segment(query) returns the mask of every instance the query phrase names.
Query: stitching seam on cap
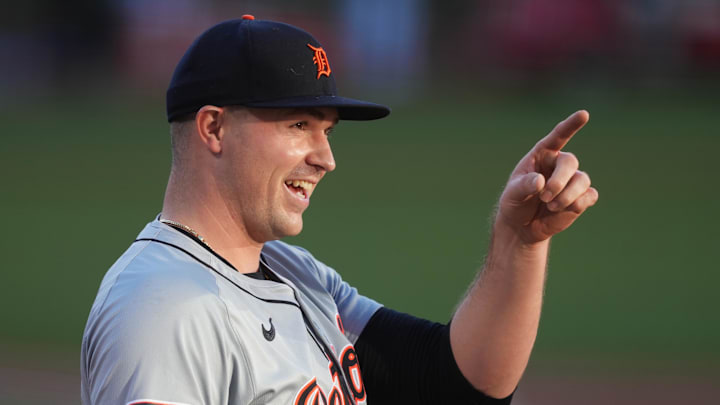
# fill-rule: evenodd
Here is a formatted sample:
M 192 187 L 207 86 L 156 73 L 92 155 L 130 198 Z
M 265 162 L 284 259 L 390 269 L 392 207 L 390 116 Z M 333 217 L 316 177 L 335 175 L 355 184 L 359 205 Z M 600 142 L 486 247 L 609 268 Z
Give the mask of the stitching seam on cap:
M 254 71 L 255 66 L 251 61 L 250 56 L 252 53 L 253 43 L 253 39 L 251 35 L 250 24 L 250 19 L 243 24 L 241 24 L 242 29 L 245 29 L 247 38 L 247 46 L 244 50 L 246 54 L 242 56 L 249 65 L 247 72 L 250 80 L 246 83 L 254 83 Z M 248 99 L 254 100 L 255 98 L 254 86 L 250 85 L 247 89 L 251 91 L 250 97 L 245 97 L 246 101 Z

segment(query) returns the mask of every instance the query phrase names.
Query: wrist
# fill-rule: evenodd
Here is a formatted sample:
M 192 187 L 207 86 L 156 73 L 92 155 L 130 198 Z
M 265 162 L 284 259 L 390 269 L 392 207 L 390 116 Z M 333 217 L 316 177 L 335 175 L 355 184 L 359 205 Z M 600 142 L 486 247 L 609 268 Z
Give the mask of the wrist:
M 550 243 L 550 238 L 542 240 L 533 240 L 522 227 L 518 227 L 508 223 L 501 215 L 498 215 L 493 225 L 491 243 L 491 249 L 500 247 L 503 251 L 509 248 L 530 254 L 537 253 L 546 254 Z

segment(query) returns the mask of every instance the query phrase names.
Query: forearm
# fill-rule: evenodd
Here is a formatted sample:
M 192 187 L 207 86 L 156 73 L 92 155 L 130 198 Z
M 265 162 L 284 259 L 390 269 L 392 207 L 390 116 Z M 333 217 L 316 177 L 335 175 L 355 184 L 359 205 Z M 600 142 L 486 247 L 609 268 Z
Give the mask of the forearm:
M 450 331 L 451 346 L 460 370 L 474 387 L 492 396 L 501 397 L 513 391 L 523 374 L 537 333 L 543 294 L 550 237 L 567 228 L 588 208 L 598 201 L 598 191 L 591 187 L 590 177 L 579 169 L 579 160 L 571 153 L 562 151 L 565 145 L 589 119 L 588 113 L 582 109 L 556 125 L 550 133 L 539 141 L 516 165 L 501 196 L 492 238 L 485 266 L 454 316 Z
M 515 232 L 498 221 L 494 226 L 492 238 L 485 265 L 455 314 L 451 325 L 450 336 L 452 349 L 459 367 L 466 378 L 478 389 L 494 397 L 508 396 L 516 387 L 525 369 L 536 337 L 541 308 L 546 269 L 549 240 L 529 244 L 522 241 Z

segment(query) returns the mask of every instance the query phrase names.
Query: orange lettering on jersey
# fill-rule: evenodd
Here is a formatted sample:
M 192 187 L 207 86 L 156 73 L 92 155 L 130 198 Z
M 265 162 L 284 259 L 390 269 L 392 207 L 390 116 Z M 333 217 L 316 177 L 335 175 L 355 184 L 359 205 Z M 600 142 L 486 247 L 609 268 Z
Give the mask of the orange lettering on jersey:
M 359 363 L 356 352 L 351 344 L 345 346 L 338 360 L 340 364 L 338 364 L 331 358 L 328 363 L 328 369 L 333 383 L 328 396 L 318 384 L 316 378 L 313 378 L 304 385 L 297 393 L 293 405 L 354 405 L 359 403 L 364 404 L 367 398 Z M 344 394 L 341 382 L 341 374 L 348 380 L 349 397 Z
M 329 359 L 328 366 L 329 371 L 333 382 L 333 386 L 331 391 L 328 397 L 330 399 L 329 404 L 336 405 L 350 405 L 356 403 L 353 399 L 345 396 L 341 387 L 340 377 L 342 364 L 336 364 L 333 359 Z
M 350 379 L 351 386 L 350 388 L 355 399 L 359 402 L 365 401 L 366 397 L 366 393 L 360 368 L 356 353 L 352 345 L 347 345 L 340 357 L 340 361 L 346 376 Z
M 317 48 L 310 44 L 306 44 L 313 52 L 314 50 L 313 62 L 317 67 L 318 71 L 316 79 L 318 79 L 323 75 L 329 77 L 331 71 L 326 53 L 321 47 Z
M 339 329 L 343 334 L 345 333 L 343 324 L 341 318 L 339 314 L 336 314 L 336 323 Z
M 327 405 L 327 399 L 324 393 L 320 387 L 317 383 L 316 378 L 314 378 L 304 385 L 298 393 L 294 401 L 294 405 Z
M 328 405 L 346 405 L 345 401 L 342 395 L 340 388 L 336 385 L 334 385 L 329 395 L 328 396 Z

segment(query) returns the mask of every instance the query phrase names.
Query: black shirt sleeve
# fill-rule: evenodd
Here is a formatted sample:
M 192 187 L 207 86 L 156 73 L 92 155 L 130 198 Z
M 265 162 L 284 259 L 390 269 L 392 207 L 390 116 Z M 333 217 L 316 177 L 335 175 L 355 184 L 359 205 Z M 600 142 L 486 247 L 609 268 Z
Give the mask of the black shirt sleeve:
M 385 308 L 381 308 L 371 318 L 356 342 L 355 347 L 361 368 L 369 405 L 398 404 L 510 404 L 512 395 L 502 399 L 492 398 L 475 389 L 462 374 L 458 367 L 451 350 L 449 332 L 449 326 L 432 322 Z

